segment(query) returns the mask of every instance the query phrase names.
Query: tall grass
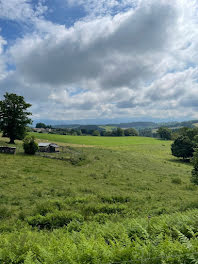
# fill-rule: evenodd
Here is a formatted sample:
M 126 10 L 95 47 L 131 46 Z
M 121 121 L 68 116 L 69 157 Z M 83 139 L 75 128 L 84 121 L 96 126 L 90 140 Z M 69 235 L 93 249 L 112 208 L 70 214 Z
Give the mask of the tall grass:
M 50 159 L 39 156 L 27 156 L 22 153 L 21 142 L 17 142 L 16 146 L 18 150 L 16 155 L 0 154 L 0 249 L 0 263 L 6 264 L 11 263 L 41 263 L 45 264 L 52 263 L 84 264 L 93 263 L 101 264 L 112 263 L 157 263 L 196 263 L 198 246 L 198 208 L 197 187 L 190 183 L 192 165 L 181 162 L 171 156 L 170 149 L 170 143 L 156 140 L 156 144 L 141 142 L 143 144 L 113 145 L 110 137 L 111 146 L 107 148 L 102 144 L 100 148 L 90 147 L 83 148 L 83 153 L 88 161 L 79 165 L 65 160 Z M 78 146 L 75 150 L 81 152 L 82 148 Z M 2 144 L 7 140 L 1 139 Z M 114 138 L 120 142 L 121 138 Z

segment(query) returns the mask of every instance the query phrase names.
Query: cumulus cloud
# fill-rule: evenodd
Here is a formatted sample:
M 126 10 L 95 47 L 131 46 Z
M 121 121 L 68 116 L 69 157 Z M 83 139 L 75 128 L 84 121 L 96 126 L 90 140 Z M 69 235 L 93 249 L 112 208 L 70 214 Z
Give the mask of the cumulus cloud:
M 197 38 L 198 30 L 197 25 L 198 21 L 196 13 L 198 9 L 197 1 L 175 0 L 170 2 L 164 0 L 134 1 L 122 0 L 96 1 L 92 0 L 86 1 L 67 0 L 71 6 L 77 4 L 87 8 L 87 14 L 91 14 L 92 7 L 97 4 L 94 16 L 78 21 L 69 28 L 64 25 L 56 24 L 45 20 L 42 16 L 46 9 L 44 3 L 40 1 L 35 10 L 26 0 L 9 0 L 7 3 L 14 1 L 20 5 L 19 13 L 6 15 L 10 19 L 31 18 L 34 24 L 34 31 L 31 35 L 27 34 L 20 38 L 3 53 L 4 40 L 0 38 L 0 51 L 15 64 L 17 69 L 4 76 L 0 82 L 1 95 L 5 90 L 14 91 L 24 95 L 35 104 L 33 110 L 37 117 L 40 111 L 45 118 L 60 119 L 98 118 L 121 117 L 135 117 L 150 116 L 158 118 L 189 117 L 195 117 L 192 107 L 196 109 L 197 105 L 195 100 L 198 86 L 198 57 L 197 52 L 198 42 Z M 4 17 L 9 5 L 4 1 Z
M 129 85 L 134 85 L 142 79 L 147 78 L 155 73 L 159 57 L 159 54 L 165 53 L 169 45 L 170 38 L 177 21 L 177 15 L 173 7 L 166 4 L 158 5 L 154 5 L 139 7 L 136 11 L 132 11 L 113 17 L 96 19 L 95 21 L 77 23 L 73 28 L 67 29 L 62 29 L 59 36 L 56 29 L 43 39 L 36 36 L 26 38 L 21 41 L 10 50 L 14 58 L 19 72 L 23 73 L 26 78 L 32 81 L 53 84 L 78 83 L 87 80 L 92 80 L 97 79 L 97 85 L 105 89 Z M 23 55 L 18 51 L 23 46 Z M 160 24 L 156 22 L 160 19 Z
M 137 0 L 99 0 L 101 1 L 95 0 L 67 0 L 67 2 L 70 6 L 74 6 L 77 5 L 82 6 L 89 16 L 93 17 L 95 16 L 99 16 L 110 15 L 125 11 L 136 6 L 137 5 L 139 1 Z
M 44 5 L 44 1 L 43 0 L 39 0 L 37 4 L 35 5 L 33 5 L 30 1 L 26 0 L 1 0 L 0 3 L 0 17 L 1 19 L 5 19 L 21 21 L 25 22 L 30 19 L 32 19 L 36 17 L 42 16 L 43 14 L 47 9 L 46 5 Z

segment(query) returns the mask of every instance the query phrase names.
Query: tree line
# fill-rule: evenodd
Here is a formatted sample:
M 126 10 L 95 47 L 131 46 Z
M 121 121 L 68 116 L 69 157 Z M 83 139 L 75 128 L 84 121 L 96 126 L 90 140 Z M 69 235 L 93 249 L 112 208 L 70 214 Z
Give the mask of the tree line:
M 97 126 L 91 126 L 91 128 L 53 128 L 52 126 L 48 126 L 43 123 L 37 123 L 36 126 L 36 128 L 45 128 L 43 129 L 51 128 L 51 130 L 47 132 L 53 134 L 68 135 L 79 136 L 85 135 L 100 136 L 112 136 L 116 137 L 127 136 L 138 136 L 139 134 L 137 130 L 133 128 L 129 128 L 125 129 L 119 128 L 119 127 L 112 130 L 107 131 L 104 129 L 97 129 L 96 130 Z M 39 132 L 42 133 L 42 130 Z

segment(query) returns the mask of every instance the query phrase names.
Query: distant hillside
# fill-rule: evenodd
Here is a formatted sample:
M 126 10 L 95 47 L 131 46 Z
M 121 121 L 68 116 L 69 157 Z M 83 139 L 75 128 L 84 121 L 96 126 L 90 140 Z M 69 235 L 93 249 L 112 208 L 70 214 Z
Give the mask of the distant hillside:
M 178 122 L 174 122 L 162 123 L 158 124 L 158 128 L 160 126 L 170 127 L 168 128 L 186 127 L 190 128 L 197 127 L 198 123 L 198 120 L 192 120 L 188 121 Z
M 106 126 L 116 127 L 125 128 L 134 128 L 138 129 L 149 128 L 155 128 L 157 125 L 157 123 L 151 122 L 131 122 L 129 123 L 112 124 L 107 124 Z
M 100 130 L 98 131 L 105 130 L 112 130 L 118 127 L 123 128 L 134 128 L 138 130 L 143 129 L 151 128 L 152 129 L 156 129 L 162 126 L 171 128 L 188 127 L 190 128 L 198 126 L 198 120 L 189 120 L 191 121 L 176 122 L 178 121 L 170 122 L 157 123 L 153 122 L 135 122 L 114 124 L 98 125 L 84 125 L 78 124 L 56 125 L 52 127 L 66 129 L 66 128 L 75 129 L 79 129 L 96 130 Z

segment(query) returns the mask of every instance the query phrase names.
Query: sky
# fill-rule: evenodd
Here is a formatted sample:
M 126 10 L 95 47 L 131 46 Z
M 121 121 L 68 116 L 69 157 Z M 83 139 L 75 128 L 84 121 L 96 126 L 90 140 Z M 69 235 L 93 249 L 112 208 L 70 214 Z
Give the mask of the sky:
M 48 0 L 0 0 L 0 101 L 6 92 L 13 93 L 24 96 L 26 101 L 32 104 L 31 110 L 34 120 L 104 120 L 162 120 L 179 120 L 198 119 L 198 0 Z

